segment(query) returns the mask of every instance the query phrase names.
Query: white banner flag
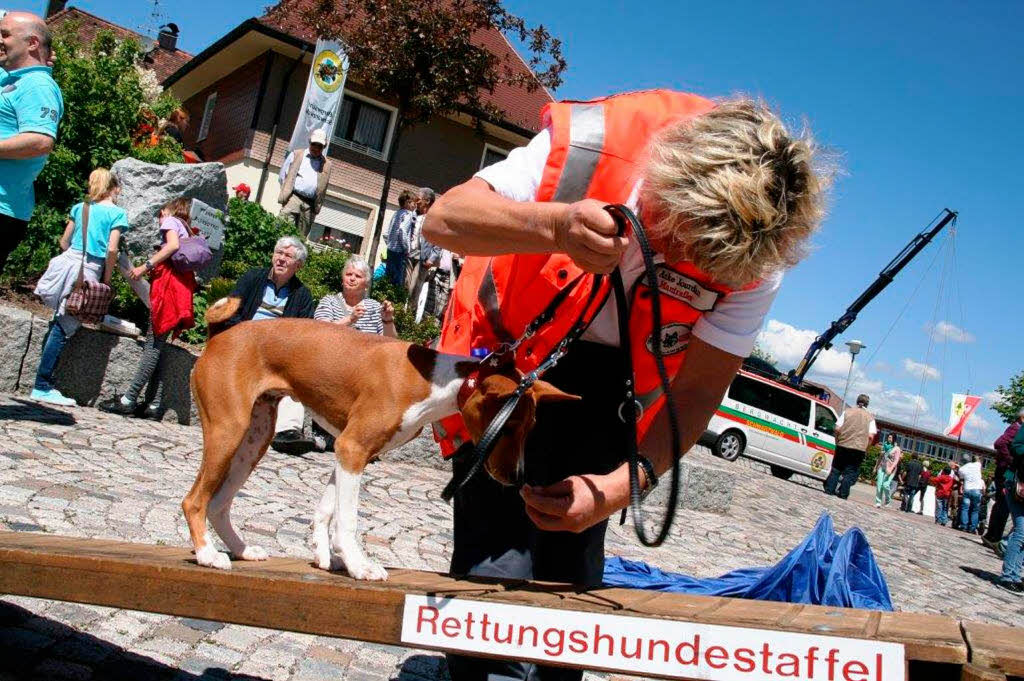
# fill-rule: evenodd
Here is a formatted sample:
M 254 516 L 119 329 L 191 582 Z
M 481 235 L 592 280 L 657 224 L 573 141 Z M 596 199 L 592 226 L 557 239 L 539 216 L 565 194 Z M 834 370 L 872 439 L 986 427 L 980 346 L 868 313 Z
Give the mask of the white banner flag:
M 289 145 L 289 150 L 308 147 L 311 133 L 315 130 L 323 130 L 326 135 L 328 146 L 334 132 L 343 98 L 344 86 L 349 67 L 349 60 L 340 42 L 336 41 L 327 41 L 320 39 L 317 43 L 314 58 L 308 79 L 301 109 Z
M 949 423 L 945 431 L 945 435 L 952 437 L 959 437 L 970 416 L 975 410 L 980 403 L 981 398 L 977 396 L 962 394 L 953 394 L 952 399 Z

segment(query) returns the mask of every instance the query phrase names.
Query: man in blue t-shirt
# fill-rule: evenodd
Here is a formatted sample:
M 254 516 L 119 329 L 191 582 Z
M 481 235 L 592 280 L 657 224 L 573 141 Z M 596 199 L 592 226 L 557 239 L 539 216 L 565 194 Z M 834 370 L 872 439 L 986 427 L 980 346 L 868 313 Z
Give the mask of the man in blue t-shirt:
M 0 273 L 4 267 L 9 255 L 23 238 L 35 204 L 33 183 L 44 166 L 56 140 L 58 124 L 64 112 L 63 98 L 47 64 L 51 56 L 51 35 L 44 21 L 34 14 L 23 12 L 8 12 L 0 20 Z

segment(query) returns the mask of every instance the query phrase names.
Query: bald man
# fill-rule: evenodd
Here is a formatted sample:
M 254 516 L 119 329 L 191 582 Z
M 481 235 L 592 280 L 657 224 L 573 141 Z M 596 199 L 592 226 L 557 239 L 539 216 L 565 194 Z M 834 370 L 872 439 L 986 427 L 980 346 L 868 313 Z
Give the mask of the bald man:
M 44 21 L 36 15 L 25 12 L 7 12 L 0 20 L 0 273 L 4 267 L 9 255 L 24 237 L 35 203 L 33 184 L 53 147 L 64 108 L 62 95 L 47 64 L 51 55 L 51 35 Z

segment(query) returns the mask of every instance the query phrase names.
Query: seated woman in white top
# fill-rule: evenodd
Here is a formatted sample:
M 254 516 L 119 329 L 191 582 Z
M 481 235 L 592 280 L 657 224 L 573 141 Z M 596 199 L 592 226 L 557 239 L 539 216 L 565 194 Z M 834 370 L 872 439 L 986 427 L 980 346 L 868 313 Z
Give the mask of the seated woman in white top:
M 337 294 L 323 298 L 315 311 L 314 319 L 341 324 L 365 332 L 397 337 L 394 321 L 394 309 L 392 303 L 386 300 L 382 303 L 367 297 L 370 280 L 370 272 L 367 264 L 361 257 L 353 256 L 346 264 L 342 277 L 342 290 Z

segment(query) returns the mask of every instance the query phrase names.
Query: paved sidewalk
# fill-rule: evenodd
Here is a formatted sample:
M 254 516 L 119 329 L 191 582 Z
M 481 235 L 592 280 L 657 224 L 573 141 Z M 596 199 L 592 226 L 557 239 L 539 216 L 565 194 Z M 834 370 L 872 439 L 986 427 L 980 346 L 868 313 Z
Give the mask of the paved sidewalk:
M 399 678 L 405 681 L 448 678 L 443 659 L 437 653 L 97 607 L 6 596 L 0 600 L 0 680 L 17 678 L 74 679 L 352 679 L 362 681 Z M 727 516 L 688 512 L 678 518 L 673 537 L 659 550 L 639 547 L 630 525 L 610 527 L 608 552 L 647 561 L 665 569 L 709 577 L 738 567 L 774 564 L 806 535 L 823 509 L 832 513 L 839 532 L 857 524 L 867 533 L 898 608 L 1015 625 L 1024 625 L 1024 600 L 1004 593 L 988 581 L 998 574 L 1001 563 L 974 537 L 934 525 L 930 519 L 874 508 L 859 489 L 847 502 L 823 495 L 818 484 L 798 477 L 788 482 L 772 478 L 763 466 L 747 461 L 727 464 L 698 449 L 690 455 L 712 465 L 727 465 L 739 475 L 732 508 Z M 86 408 L 54 409 L 20 398 L 0 394 L 0 529 L 189 546 L 179 505 L 196 472 L 202 443 L 199 428 L 121 418 Z M 451 529 L 450 507 L 438 498 L 448 474 L 436 466 L 429 466 L 408 451 L 369 466 L 364 482 L 359 519 L 368 551 L 386 565 L 444 571 L 450 555 Z M 310 514 L 330 473 L 330 455 L 316 453 L 298 458 L 270 452 L 236 499 L 231 514 L 241 533 L 275 554 L 309 558 Z

